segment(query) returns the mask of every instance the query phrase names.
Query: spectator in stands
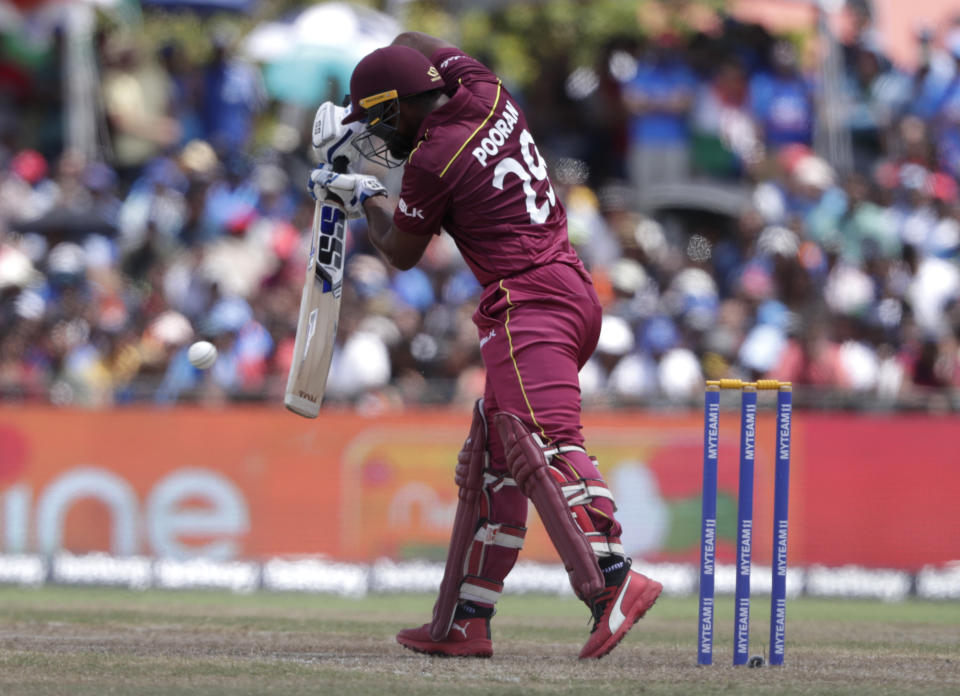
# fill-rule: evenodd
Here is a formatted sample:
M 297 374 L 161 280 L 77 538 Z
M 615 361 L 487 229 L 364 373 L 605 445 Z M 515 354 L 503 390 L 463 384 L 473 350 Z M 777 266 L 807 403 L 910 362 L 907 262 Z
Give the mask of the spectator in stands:
M 173 87 L 167 74 L 142 58 L 141 51 L 131 38 L 115 35 L 107 45 L 102 83 L 105 109 L 111 131 L 116 165 L 127 179 L 136 174 L 140 167 L 178 143 L 181 136 L 179 123 L 170 115 Z
M 960 177 L 960 29 L 950 37 L 949 52 L 954 61 L 954 72 L 952 77 L 933 98 L 931 115 L 937 148 L 943 166 L 953 177 Z
M 814 114 L 812 87 L 800 71 L 796 48 L 789 41 L 782 39 L 775 42 L 771 51 L 772 70 L 755 73 L 750 81 L 750 97 L 752 113 L 762 132 L 767 147 L 773 151 L 790 144 L 812 145 Z
M 549 160 L 551 178 L 566 209 L 572 241 L 588 262 L 606 314 L 624 329 L 618 344 L 608 329 L 596 362 L 581 375 L 585 401 L 602 404 L 683 402 L 701 375 L 790 378 L 803 387 L 946 408 L 960 391 L 957 338 L 960 331 L 960 206 L 955 158 L 957 71 L 960 60 L 950 25 L 941 40 L 944 51 L 918 85 L 875 51 L 867 14 L 854 41 L 847 43 L 858 159 L 856 175 L 838 171 L 812 151 L 795 107 L 803 92 L 796 69 L 772 73 L 763 59 L 769 36 L 727 21 L 718 33 L 696 35 L 692 54 L 663 41 L 639 66 L 636 80 L 615 84 L 649 105 L 630 117 L 631 132 L 655 147 L 659 136 L 683 132 L 691 115 L 722 159 L 697 152 L 700 171 L 752 186 L 749 204 L 724 229 L 654 218 L 637 210 L 634 182 L 602 179 L 574 158 Z M 262 113 L 257 74 L 240 69 L 236 83 L 226 42 L 210 71 L 170 51 L 165 73 L 144 64 L 108 29 L 109 48 L 102 87 L 117 150 L 111 162 L 89 162 L 51 146 L 24 105 L 38 76 L 0 65 L 0 103 L 0 390 L 7 397 L 94 405 L 155 399 L 162 402 L 254 396 L 279 401 L 289 363 L 313 208 L 295 173 L 309 170 L 305 148 L 253 147 L 250 128 Z M 426 250 L 422 274 L 397 274 L 375 265 L 361 224 L 351 222 L 337 373 L 329 399 L 375 411 L 416 402 L 472 404 L 484 381 L 468 319 L 477 287 L 441 237 Z M 100 234 L 29 231 L 21 226 L 67 206 L 104 223 Z M 182 349 L 202 334 L 220 342 L 217 372 L 198 373 L 184 360 Z M 212 81 L 207 117 L 189 126 L 189 93 L 205 76 Z M 612 123 L 587 109 L 583 137 L 608 143 Z M 614 42 L 603 59 L 611 72 L 615 52 L 620 77 L 629 74 L 629 44 Z M 679 111 L 650 109 L 656 95 L 681 95 Z M 223 319 L 224 307 L 247 307 L 213 334 L 211 317 Z M 225 152 L 189 135 L 209 127 Z M 735 50 L 742 64 L 724 62 Z M 732 49 L 735 36 L 750 44 Z
M 684 58 L 679 38 L 673 34 L 663 34 L 654 40 L 647 54 L 638 63 L 636 76 L 624 85 L 623 94 L 624 103 L 629 114 L 629 145 L 627 159 L 631 182 L 642 191 L 652 184 L 682 180 L 688 177 L 690 165 L 688 118 L 693 101 L 696 83 L 693 74 Z
M 171 89 L 171 116 L 178 122 L 180 134 L 179 144 L 183 144 L 203 137 L 199 104 L 202 98 L 200 75 L 190 68 L 180 42 L 175 40 L 170 40 L 161 46 L 158 56 L 159 62 L 169 78 Z
M 603 47 L 597 59 L 596 67 L 599 83 L 588 104 L 590 121 L 592 126 L 590 136 L 594 143 L 587 164 L 590 168 L 591 180 L 597 182 L 612 179 L 626 180 L 629 176 L 627 165 L 630 137 L 631 116 L 625 96 L 627 86 L 639 72 L 637 57 L 640 50 L 637 40 L 628 36 L 617 36 L 610 39 Z
M 862 172 L 870 171 L 881 157 L 886 148 L 886 142 L 890 130 L 907 109 L 912 92 L 911 78 L 890 63 L 877 43 L 860 43 L 851 51 L 852 64 L 845 75 L 845 94 L 853 101 L 845 124 L 850 131 L 853 146 L 854 168 Z
M 39 218 L 53 208 L 57 194 L 56 184 L 48 177 L 49 165 L 46 158 L 34 149 L 23 149 L 15 154 L 7 163 L 6 169 L 0 176 L 0 215 L 6 220 L 30 220 Z
M 892 219 L 884 208 L 878 205 L 873 198 L 870 181 L 864 175 L 854 174 L 847 179 L 844 188 L 834 187 L 825 193 L 818 204 L 807 216 L 805 228 L 808 237 L 825 249 L 836 251 L 844 261 L 857 266 L 862 264 L 866 255 L 877 254 L 887 259 L 900 254 L 900 241 Z M 925 183 L 910 179 L 910 185 L 923 186 Z
M 237 154 L 249 144 L 256 118 L 266 106 L 266 98 L 262 78 L 256 68 L 233 55 L 235 39 L 230 32 L 218 31 L 213 35 L 213 54 L 203 69 L 202 116 L 205 140 L 211 143 L 219 155 Z
M 694 172 L 717 178 L 732 179 L 742 177 L 763 158 L 763 145 L 758 127 L 749 109 L 749 85 L 746 72 L 737 58 L 729 55 L 724 58 L 709 82 L 700 86 L 692 115 L 693 159 Z

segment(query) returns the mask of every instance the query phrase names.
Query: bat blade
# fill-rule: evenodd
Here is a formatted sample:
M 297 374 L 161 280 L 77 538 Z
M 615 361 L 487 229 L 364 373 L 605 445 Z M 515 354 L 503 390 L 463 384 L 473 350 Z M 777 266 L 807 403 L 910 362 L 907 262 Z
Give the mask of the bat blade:
M 328 199 L 322 204 L 318 202 L 315 210 L 311 238 L 311 249 L 300 306 L 293 358 L 288 376 L 284 399 L 285 407 L 298 415 L 316 419 L 324 396 L 338 325 L 342 292 L 346 216 L 343 206 Z

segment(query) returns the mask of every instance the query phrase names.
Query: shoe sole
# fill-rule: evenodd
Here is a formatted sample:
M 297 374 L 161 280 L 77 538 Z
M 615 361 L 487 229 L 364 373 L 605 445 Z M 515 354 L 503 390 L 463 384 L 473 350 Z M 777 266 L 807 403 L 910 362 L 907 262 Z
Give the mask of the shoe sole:
M 610 653 L 622 640 L 632 628 L 654 605 L 662 591 L 662 584 L 651 580 L 637 603 L 633 605 L 623 624 L 618 630 L 607 642 L 602 644 L 592 655 L 580 655 L 580 659 L 600 659 Z
M 451 651 L 444 649 L 432 644 L 428 644 L 417 642 L 406 642 L 397 636 L 397 642 L 404 647 L 412 651 L 417 653 L 440 657 L 467 657 L 487 659 L 493 656 L 492 646 L 480 646 L 475 650 L 470 650 L 470 644 L 464 644 L 459 646 L 463 651 Z

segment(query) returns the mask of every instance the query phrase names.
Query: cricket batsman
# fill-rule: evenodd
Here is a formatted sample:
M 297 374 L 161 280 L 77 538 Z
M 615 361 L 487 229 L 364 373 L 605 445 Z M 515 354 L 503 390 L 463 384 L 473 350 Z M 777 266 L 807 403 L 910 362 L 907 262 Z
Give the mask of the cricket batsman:
M 314 126 L 314 145 L 325 162 L 311 174 L 310 191 L 319 199 L 332 192 L 345 202 L 348 216 L 366 215 L 371 242 L 397 269 L 409 269 L 419 261 L 433 235 L 449 233 L 484 290 L 474 317 L 486 372 L 485 394 L 478 404 L 454 473 L 460 495 L 443 579 L 430 624 L 400 631 L 396 640 L 411 650 L 434 655 L 492 657 L 490 622 L 506 578 L 523 547 L 529 499 L 533 503 L 566 568 L 574 592 L 591 610 L 594 624 L 579 658 L 600 658 L 609 653 L 655 602 L 663 586 L 634 570 L 622 547 L 613 498 L 583 440 L 578 373 L 597 345 L 602 310 L 590 278 L 568 239 L 565 210 L 552 187 L 546 165 L 515 99 L 489 69 L 448 42 L 411 31 L 363 58 L 350 77 L 350 106 L 321 105 Z M 374 176 L 335 172 L 330 164 L 340 155 L 354 162 L 358 153 L 385 166 L 405 166 L 397 209 L 388 204 L 385 189 Z

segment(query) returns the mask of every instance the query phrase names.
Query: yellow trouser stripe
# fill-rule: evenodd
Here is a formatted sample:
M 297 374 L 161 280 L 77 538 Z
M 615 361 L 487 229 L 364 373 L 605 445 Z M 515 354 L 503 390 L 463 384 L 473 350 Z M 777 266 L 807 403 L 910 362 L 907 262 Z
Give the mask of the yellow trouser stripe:
M 510 316 L 510 311 L 514 306 L 511 301 L 509 291 L 505 286 L 502 279 L 499 283 L 500 288 L 504 291 L 508 304 L 504 326 L 508 340 L 510 358 L 513 364 L 520 388 L 522 394 L 532 421 L 534 425 L 540 432 L 542 438 L 546 441 L 547 437 L 544 430 L 537 420 L 527 395 L 516 359 L 514 353 L 512 335 L 509 328 Z

